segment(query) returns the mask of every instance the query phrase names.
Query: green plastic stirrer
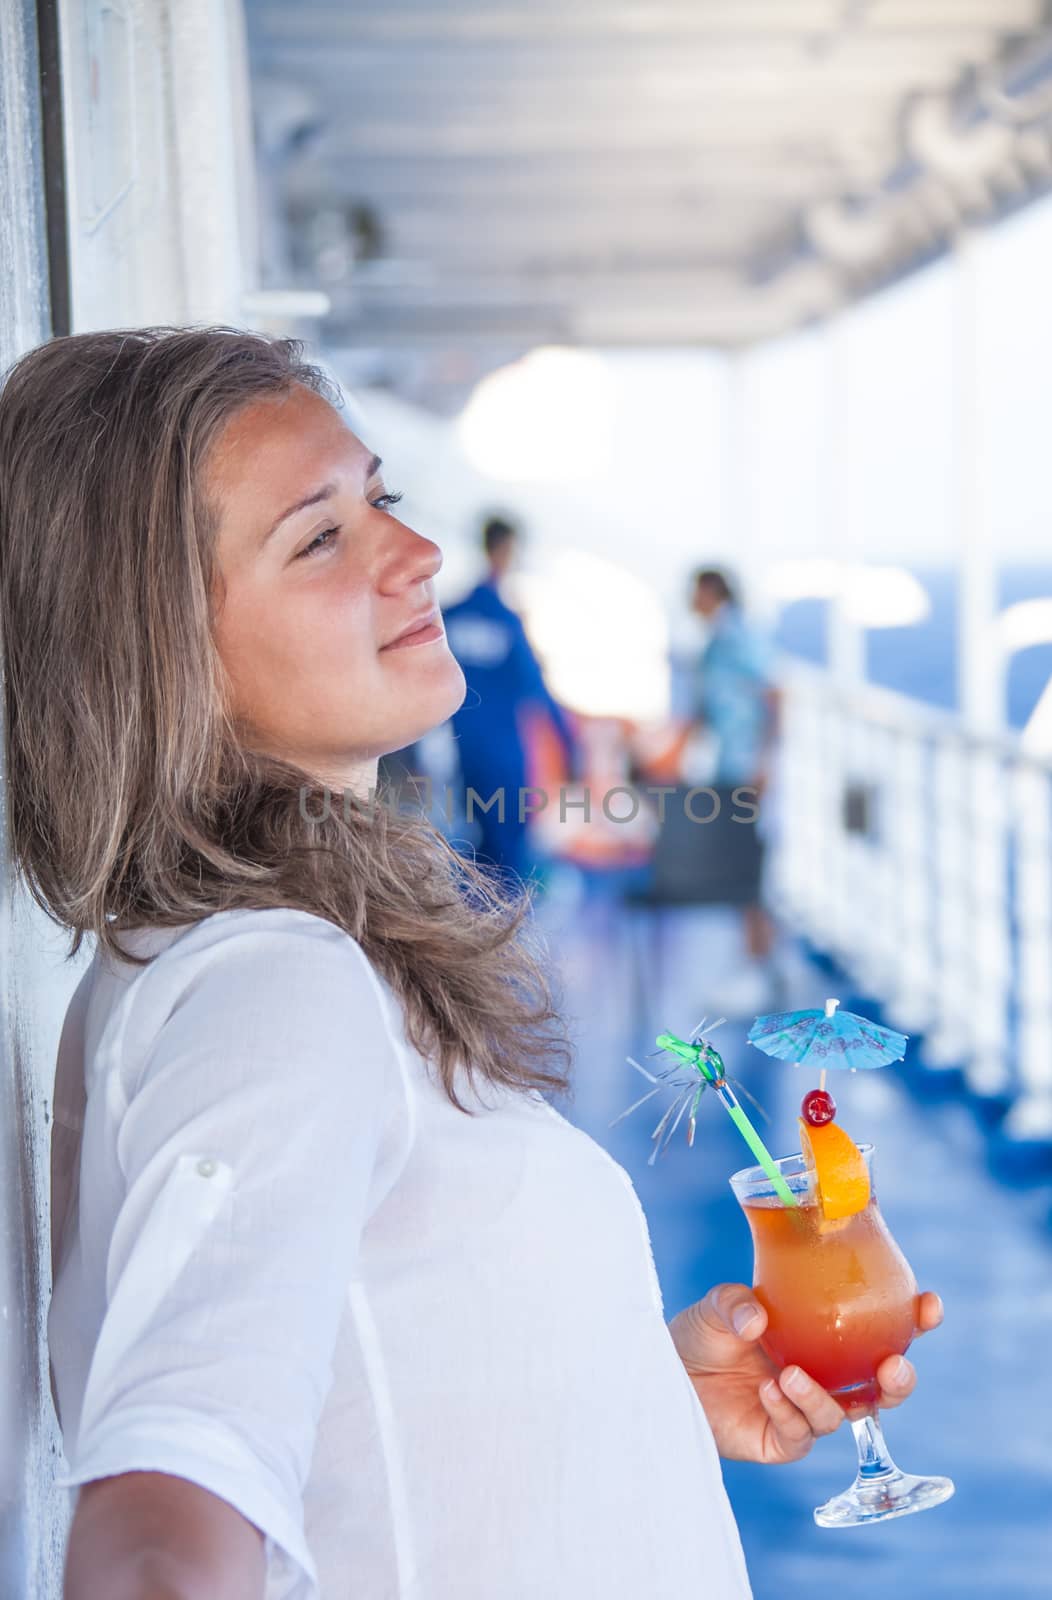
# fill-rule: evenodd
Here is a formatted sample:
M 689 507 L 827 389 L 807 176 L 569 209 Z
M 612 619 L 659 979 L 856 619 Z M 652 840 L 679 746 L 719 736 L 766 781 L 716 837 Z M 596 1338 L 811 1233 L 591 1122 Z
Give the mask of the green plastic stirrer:
M 768 1150 L 727 1082 L 724 1064 L 718 1052 L 708 1043 L 689 1043 L 668 1032 L 660 1034 L 656 1041 L 658 1047 L 675 1055 L 692 1066 L 708 1086 L 712 1087 L 727 1110 L 749 1148 L 771 1180 L 777 1194 L 788 1207 L 797 1207 L 799 1202 L 789 1187 Z

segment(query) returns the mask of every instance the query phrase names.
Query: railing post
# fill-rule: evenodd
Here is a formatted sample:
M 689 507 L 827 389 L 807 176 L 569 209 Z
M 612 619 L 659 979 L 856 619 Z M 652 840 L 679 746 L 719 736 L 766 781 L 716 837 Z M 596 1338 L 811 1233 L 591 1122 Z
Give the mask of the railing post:
M 1025 1142 L 1052 1139 L 1052 775 L 1047 768 L 1025 762 L 1015 768 L 1012 790 L 1012 816 L 1015 856 L 1015 907 L 1017 930 L 1018 1081 L 1019 1095 L 1005 1119 L 1004 1132 L 1009 1138 Z
M 888 1005 L 894 1025 L 911 1034 L 929 1027 L 934 1013 L 935 960 L 934 939 L 934 882 L 929 844 L 933 812 L 931 786 L 931 753 L 929 740 L 922 734 L 906 728 L 896 730 L 888 778 L 889 916 L 896 933 L 894 990 Z
M 996 746 L 978 743 L 969 750 L 967 812 L 969 866 L 964 916 L 972 932 L 969 944 L 971 1045 L 965 1068 L 968 1085 L 977 1094 L 989 1097 L 1009 1092 L 1011 1075 L 1007 1047 L 1011 977 L 1006 808 L 1006 790 L 1009 780 L 1002 751 Z

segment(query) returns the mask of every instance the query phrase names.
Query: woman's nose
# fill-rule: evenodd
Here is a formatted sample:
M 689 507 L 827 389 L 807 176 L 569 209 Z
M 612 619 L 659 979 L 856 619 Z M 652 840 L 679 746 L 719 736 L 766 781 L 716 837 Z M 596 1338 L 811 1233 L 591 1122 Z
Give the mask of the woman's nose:
M 399 592 L 417 582 L 426 581 L 434 577 L 442 566 L 443 558 L 441 550 L 436 543 L 406 525 L 392 520 L 392 527 L 395 531 L 389 542 L 385 543 L 381 556 L 379 587 L 386 592 Z

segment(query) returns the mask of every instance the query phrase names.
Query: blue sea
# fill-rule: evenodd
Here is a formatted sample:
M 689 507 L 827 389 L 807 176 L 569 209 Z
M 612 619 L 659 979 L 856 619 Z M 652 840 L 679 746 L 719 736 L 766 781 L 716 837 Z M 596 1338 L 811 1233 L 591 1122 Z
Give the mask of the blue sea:
M 931 613 L 923 623 L 907 627 L 872 630 L 866 636 L 868 680 L 948 710 L 958 710 L 956 674 L 957 626 L 957 575 L 953 568 L 911 569 L 930 595 Z M 1024 727 L 1052 674 L 1052 645 L 1039 645 L 1019 652 L 1011 663 L 1008 679 L 1006 722 L 1016 729 Z M 817 664 L 826 665 L 826 601 L 808 600 L 794 603 L 784 611 L 775 638 L 781 647 Z M 1002 609 L 1020 600 L 1052 596 L 1052 564 L 1003 565 L 999 575 L 999 605 Z

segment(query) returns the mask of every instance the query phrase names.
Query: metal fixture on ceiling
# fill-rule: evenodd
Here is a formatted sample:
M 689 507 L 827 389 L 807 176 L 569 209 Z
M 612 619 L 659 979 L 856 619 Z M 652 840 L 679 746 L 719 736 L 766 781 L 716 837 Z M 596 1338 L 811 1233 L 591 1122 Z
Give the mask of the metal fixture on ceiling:
M 446 410 L 477 372 L 539 343 L 747 345 L 816 319 L 943 250 L 963 226 L 997 215 L 1052 185 L 1052 2 L 1043 0 L 508 0 L 311 0 L 246 0 L 264 178 L 270 197 L 273 277 L 326 288 L 334 308 L 323 327 L 328 346 L 387 354 L 391 368 Z

